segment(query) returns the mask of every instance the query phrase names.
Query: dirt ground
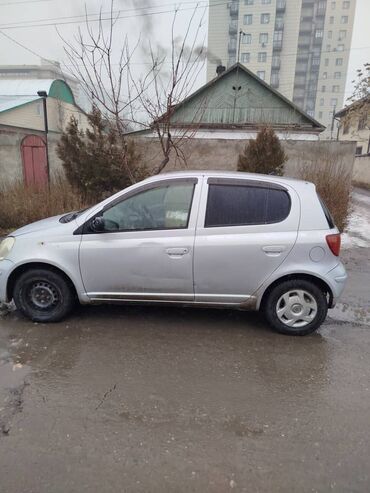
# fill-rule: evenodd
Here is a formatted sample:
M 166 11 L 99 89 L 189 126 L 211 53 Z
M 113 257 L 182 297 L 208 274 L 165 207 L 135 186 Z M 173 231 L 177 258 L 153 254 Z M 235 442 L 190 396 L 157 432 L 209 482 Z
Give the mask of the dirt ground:
M 370 248 L 353 246 L 343 253 L 350 278 L 344 297 L 317 334 L 301 338 L 286 337 L 271 332 L 259 314 L 213 310 L 146 307 L 81 307 L 66 321 L 57 325 L 33 324 L 14 312 L 0 316 L 0 491 L 8 493 L 125 492 L 370 492 Z

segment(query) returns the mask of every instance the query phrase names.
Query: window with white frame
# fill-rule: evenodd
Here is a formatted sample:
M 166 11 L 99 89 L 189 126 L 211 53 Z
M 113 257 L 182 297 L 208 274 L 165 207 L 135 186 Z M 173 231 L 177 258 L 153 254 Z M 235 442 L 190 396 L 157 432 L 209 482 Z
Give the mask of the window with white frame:
M 344 51 L 344 44 L 339 44 L 337 47 L 337 51 Z
M 315 38 L 323 38 L 323 30 L 319 29 L 318 28 L 315 32 Z
M 324 63 L 326 68 L 327 67 L 329 66 L 329 60 L 330 59 L 326 58 Z
M 323 72 L 322 77 L 323 79 L 327 79 L 327 72 Z
M 254 0 L 244 0 L 244 4 L 247 5 L 252 5 L 254 4 Z
M 342 66 L 343 64 L 343 58 L 337 58 L 336 61 L 336 66 Z
M 333 1 L 331 3 L 331 9 L 334 10 L 336 9 L 336 3 L 337 2 Z
M 333 31 L 329 30 L 331 31 L 328 31 L 328 39 L 332 39 Z
M 241 54 L 241 62 L 244 63 L 250 63 L 250 54 L 249 52 L 245 52 Z
M 324 106 L 325 99 L 323 98 L 321 98 L 320 101 L 320 106 Z
M 248 14 L 244 15 L 243 21 L 244 25 L 251 25 L 253 22 L 253 15 L 251 14 Z
M 347 31 L 345 30 L 340 30 L 339 33 L 339 41 L 343 41 L 342 40 L 346 39 L 347 35 Z
M 261 0 L 261 3 L 264 5 L 271 4 L 271 0 Z
M 333 85 L 332 88 L 332 92 L 334 93 L 338 93 L 339 91 L 339 85 Z
M 259 52 L 258 55 L 258 62 L 263 63 L 265 63 L 267 60 L 267 52 Z
M 257 75 L 260 79 L 265 80 L 265 71 L 257 71 Z
M 348 16 L 341 16 L 341 24 L 348 24 Z
M 341 79 L 341 72 L 337 71 L 338 72 L 334 72 L 334 79 Z
M 260 33 L 259 38 L 260 45 L 261 44 L 267 44 L 268 42 L 268 33 Z
M 268 24 L 270 21 L 270 14 L 268 13 L 262 13 L 260 19 L 261 24 Z
M 344 2 L 343 0 L 342 7 L 342 8 L 348 10 L 350 7 L 350 1 L 346 0 Z
M 321 88 L 321 92 L 324 92 L 322 93 L 326 92 L 326 87 L 324 84 Z
M 338 99 L 336 98 L 331 98 L 330 105 L 331 103 L 331 107 L 335 108 L 338 104 Z
M 242 35 L 242 43 L 245 44 L 251 44 L 252 40 L 252 35 L 248 33 L 246 33 Z
M 334 16 L 330 16 L 329 20 L 330 24 L 334 24 Z

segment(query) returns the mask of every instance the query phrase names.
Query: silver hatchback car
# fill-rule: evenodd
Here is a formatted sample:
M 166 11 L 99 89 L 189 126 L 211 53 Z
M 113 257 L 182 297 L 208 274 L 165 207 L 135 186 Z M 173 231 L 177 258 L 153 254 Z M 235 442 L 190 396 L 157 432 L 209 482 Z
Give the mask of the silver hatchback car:
M 342 292 L 347 276 L 339 257 L 340 236 L 327 209 L 318 196 L 314 185 L 307 182 L 279 177 L 242 173 L 189 171 L 164 174 L 147 179 L 128 188 L 86 210 L 46 219 L 18 229 L 0 243 L 0 300 L 6 302 L 14 299 L 17 308 L 35 322 L 57 322 L 68 314 L 77 300 L 83 304 L 110 302 L 169 303 L 183 305 L 234 308 L 244 310 L 262 310 L 271 326 L 283 334 L 305 335 L 317 329 Z

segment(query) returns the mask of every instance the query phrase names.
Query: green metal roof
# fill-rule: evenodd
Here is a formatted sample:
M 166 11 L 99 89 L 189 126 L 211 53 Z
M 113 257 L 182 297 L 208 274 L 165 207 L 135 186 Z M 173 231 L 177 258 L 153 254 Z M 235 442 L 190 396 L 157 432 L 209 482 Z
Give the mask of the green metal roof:
M 176 106 L 171 117 L 171 121 L 180 125 L 186 125 L 197 124 L 203 126 L 239 126 L 255 124 L 265 124 L 292 127 L 301 127 L 314 129 L 320 132 L 326 128 L 277 91 L 270 86 L 241 64 L 237 63 L 222 74 L 203 86 Z

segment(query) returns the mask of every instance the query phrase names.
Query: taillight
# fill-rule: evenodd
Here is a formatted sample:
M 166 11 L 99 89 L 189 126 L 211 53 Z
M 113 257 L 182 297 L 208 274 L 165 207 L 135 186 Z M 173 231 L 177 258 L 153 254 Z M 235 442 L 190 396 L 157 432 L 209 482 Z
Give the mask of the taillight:
M 338 232 L 338 234 L 331 234 L 326 236 L 326 240 L 329 247 L 332 252 L 335 256 L 339 256 L 341 244 L 341 236 Z

